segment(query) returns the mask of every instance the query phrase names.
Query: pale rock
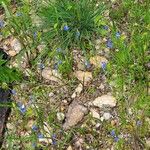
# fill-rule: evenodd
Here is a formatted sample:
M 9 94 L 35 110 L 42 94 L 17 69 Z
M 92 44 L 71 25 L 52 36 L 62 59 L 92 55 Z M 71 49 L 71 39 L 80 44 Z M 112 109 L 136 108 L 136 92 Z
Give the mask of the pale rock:
M 53 81 L 61 83 L 61 79 L 60 81 L 61 76 L 58 72 L 57 70 L 51 70 L 51 69 L 47 67 L 43 69 L 42 72 L 42 76 L 44 79 Z
M 70 146 L 66 149 L 69 150 L 73 150 L 72 147 L 73 146 Z
M 64 113 L 60 112 L 58 112 L 57 115 L 57 119 L 60 121 L 64 120 L 65 116 Z
M 21 44 L 18 39 L 14 38 L 11 42 L 10 45 L 12 50 L 13 50 L 17 53 L 19 53 L 21 50 L 22 49 Z
M 106 112 L 106 113 L 103 114 L 103 116 L 104 120 L 108 120 L 113 116 L 111 114 Z
M 77 103 L 79 102 L 73 101 L 71 105 L 69 107 L 68 111 L 66 115 L 65 123 L 64 123 L 63 127 L 65 130 L 69 129 L 74 126 L 83 119 L 84 115 L 88 112 L 86 107 L 85 107 L 81 105 Z
M 147 147 L 150 148 L 150 139 L 147 139 L 146 142 Z
M 115 107 L 116 105 L 116 101 L 115 97 L 114 97 L 110 95 L 102 95 L 101 97 L 97 97 L 93 102 L 93 105 L 98 107 L 101 108 L 106 107 L 104 106 L 109 107 Z
M 51 97 L 55 96 L 54 95 L 53 91 L 52 93 L 51 91 L 48 96 Z
M 83 85 L 80 83 L 77 88 L 76 88 L 74 93 L 72 94 L 71 98 L 76 98 L 74 97 L 79 96 L 83 89 Z
M 99 50 L 100 48 L 99 44 L 98 46 L 97 44 L 95 47 L 96 50 Z
M 87 85 L 87 83 L 91 81 L 93 77 L 92 78 L 92 73 L 90 72 L 77 71 L 76 70 L 75 75 L 78 79 L 79 80 L 85 84 L 83 85 Z
M 12 57 L 16 55 L 17 54 L 16 51 L 12 50 L 10 50 L 9 52 L 8 50 L 8 55 L 10 55 Z
M 100 119 L 100 115 L 99 114 L 96 110 L 92 109 L 90 111 L 92 115 L 93 118 Z
M 90 58 L 90 63 L 94 65 L 96 67 L 101 67 L 101 63 L 103 62 L 107 63 L 108 61 L 105 57 L 99 56 L 98 55 Z

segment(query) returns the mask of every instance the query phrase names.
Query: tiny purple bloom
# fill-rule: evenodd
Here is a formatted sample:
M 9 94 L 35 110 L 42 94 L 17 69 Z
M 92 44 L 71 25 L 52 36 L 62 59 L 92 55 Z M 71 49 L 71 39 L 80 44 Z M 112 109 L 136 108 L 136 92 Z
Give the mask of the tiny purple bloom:
M 18 17 L 22 16 L 22 13 L 18 12 L 16 14 L 17 18 Z
M 65 25 L 63 28 L 64 31 L 68 31 L 70 29 L 69 26 Z
M 19 109 L 22 114 L 25 114 L 26 110 L 26 108 L 24 104 L 20 103 L 18 103 L 18 105 Z
M 116 32 L 116 36 L 118 39 L 121 35 L 120 32 Z
M 109 29 L 108 26 L 104 25 L 106 26 L 103 26 L 103 28 L 104 30 L 108 30 Z
M 108 39 L 106 44 L 108 48 L 111 48 L 109 49 L 113 48 L 113 43 L 111 39 Z
M 0 28 L 4 27 L 4 21 L 2 20 L 0 20 Z
M 120 141 L 119 140 L 119 137 L 115 137 L 114 140 L 116 142 Z
M 137 126 L 141 126 L 142 124 L 142 123 L 139 119 L 136 123 Z
M 76 33 L 76 38 L 79 38 L 80 36 L 80 32 L 78 30 Z
M 33 35 L 33 36 L 35 40 L 37 36 L 37 32 L 34 32 Z
M 57 52 L 61 52 L 63 50 L 61 48 L 57 48 L 56 50 Z
M 43 134 L 39 133 L 37 134 L 39 135 L 37 135 L 39 139 L 44 138 Z
M 85 65 L 88 70 L 91 66 L 90 62 L 87 60 L 86 59 L 85 64 Z
M 38 129 L 39 128 L 35 125 L 34 125 L 31 127 L 33 131 L 37 131 Z
M 112 137 L 116 137 L 115 129 L 114 131 L 113 129 L 110 133 L 110 134 Z
M 42 71 L 45 67 L 46 66 L 42 63 L 41 64 L 40 62 L 39 67 Z
M 52 137 L 52 144 L 55 145 L 57 144 L 56 139 L 56 134 L 53 134 Z
M 105 62 L 102 62 L 101 65 L 102 69 L 105 70 L 107 65 Z
M 11 92 L 14 96 L 15 95 L 17 94 L 16 90 L 12 89 Z

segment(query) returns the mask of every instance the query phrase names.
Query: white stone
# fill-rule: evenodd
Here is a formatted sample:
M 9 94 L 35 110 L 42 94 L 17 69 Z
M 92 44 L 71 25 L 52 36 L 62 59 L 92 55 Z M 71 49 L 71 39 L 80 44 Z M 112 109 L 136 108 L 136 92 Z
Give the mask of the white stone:
M 72 94 L 71 98 L 76 98 L 74 97 L 79 96 L 83 89 L 83 85 L 80 83 L 77 88 L 76 88 L 74 93 Z
M 93 105 L 98 107 L 101 108 L 106 107 L 104 106 L 109 107 L 115 107 L 116 105 L 116 101 L 115 97 L 114 97 L 110 95 L 102 95 L 101 97 L 97 97 L 93 102 Z
M 90 110 L 93 118 L 100 119 L 100 116 L 98 112 L 95 111 L 97 110 L 92 109 Z
M 12 49 L 13 50 L 17 53 L 19 53 L 20 52 L 22 48 L 21 49 L 21 44 L 18 39 L 17 40 L 16 38 L 12 40 L 10 44 L 10 45 Z
M 64 120 L 65 116 L 64 113 L 60 112 L 58 112 L 57 115 L 57 119 L 60 121 Z
M 104 120 L 108 120 L 112 117 L 111 114 L 106 112 L 106 113 L 103 114 L 103 116 Z
M 71 146 L 70 146 L 66 149 L 69 150 L 73 150 Z
M 66 115 L 65 123 L 64 123 L 63 127 L 65 130 L 69 129 L 75 125 L 82 120 L 82 119 L 87 112 L 87 108 L 82 105 L 79 104 L 75 101 L 73 101 L 69 107 L 68 111 Z
M 102 61 L 103 62 L 107 63 L 108 61 L 105 57 L 99 56 L 98 55 L 90 58 L 90 63 L 94 65 L 95 67 L 99 67 L 100 69 L 101 65 Z
M 85 85 L 93 79 L 92 74 L 91 72 L 90 72 L 77 71 L 76 70 L 75 75 L 78 79 L 79 80 L 85 84 L 83 85 Z

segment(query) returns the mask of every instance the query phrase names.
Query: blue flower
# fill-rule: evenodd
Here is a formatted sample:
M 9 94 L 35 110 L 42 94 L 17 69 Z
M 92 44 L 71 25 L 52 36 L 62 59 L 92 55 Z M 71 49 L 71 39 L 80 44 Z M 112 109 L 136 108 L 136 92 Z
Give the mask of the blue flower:
M 22 13 L 18 12 L 16 14 L 17 18 L 18 17 L 22 16 Z
M 12 89 L 11 92 L 14 96 L 15 95 L 17 94 L 16 90 Z
M 137 126 L 141 126 L 142 124 L 142 123 L 139 119 L 136 123 Z
M 116 36 L 118 39 L 121 35 L 120 32 L 116 32 Z
M 38 136 L 38 139 L 44 138 L 43 134 L 39 133 L 38 132 L 37 138 Z
M 102 62 L 101 65 L 102 69 L 105 70 L 107 65 L 105 62 Z
M 33 38 L 36 39 L 37 36 L 37 32 L 34 32 L 33 34 Z
M 61 48 L 57 48 L 56 50 L 57 52 L 61 52 L 63 50 Z
M 115 137 L 114 140 L 116 142 L 120 141 L 119 140 L 119 137 Z
M 40 62 L 39 67 L 42 71 L 45 67 L 46 66 L 42 63 L 41 64 Z
M 62 63 L 61 59 L 60 61 L 59 59 L 58 62 L 54 64 L 54 69 L 58 70 L 58 68 Z
M 32 145 L 33 149 L 34 148 L 36 147 L 36 143 L 33 142 Z
M 68 31 L 70 29 L 69 26 L 65 25 L 63 28 L 64 31 Z
M 104 30 L 108 30 L 109 29 L 108 26 L 104 25 L 103 28 Z
M 114 131 L 113 129 L 110 133 L 110 134 L 112 137 L 116 137 L 115 129 Z
M 2 20 L 0 20 L 0 28 L 4 27 L 4 21 Z
M 87 60 L 86 59 L 85 64 L 85 65 L 88 70 L 91 66 L 90 62 Z
M 38 126 L 34 125 L 30 128 L 32 128 L 32 130 L 36 132 L 38 130 Z
M 25 114 L 26 110 L 26 106 L 23 104 L 19 102 L 18 105 L 19 109 L 22 114 Z
M 80 36 L 80 32 L 78 30 L 76 33 L 76 38 L 79 38 Z
M 53 134 L 52 137 L 52 144 L 55 145 L 57 144 L 56 139 L 56 134 Z
M 113 48 L 113 43 L 111 39 L 108 39 L 106 44 L 108 48 L 111 48 L 109 49 Z

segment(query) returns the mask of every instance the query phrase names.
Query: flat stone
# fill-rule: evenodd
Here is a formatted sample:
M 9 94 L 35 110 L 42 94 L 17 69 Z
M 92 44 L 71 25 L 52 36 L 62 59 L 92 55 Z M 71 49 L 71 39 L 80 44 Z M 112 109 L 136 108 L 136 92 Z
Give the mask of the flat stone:
M 99 56 L 98 55 L 90 58 L 90 63 L 94 65 L 95 67 L 99 67 L 100 69 L 101 65 L 102 61 L 103 62 L 107 63 L 108 61 L 105 57 Z
M 113 116 L 109 113 L 105 112 L 103 115 L 104 120 L 108 120 Z
M 61 80 L 61 75 L 59 74 L 57 70 L 51 70 L 51 69 L 47 67 L 43 69 L 42 72 L 42 77 L 47 80 L 50 80 L 56 82 L 61 82 L 60 78 Z
M 102 95 L 101 97 L 97 97 L 93 102 L 93 105 L 99 107 L 99 108 L 108 107 L 115 107 L 117 102 L 116 101 L 115 97 L 114 97 L 110 95 Z
M 87 108 L 82 105 L 78 104 L 78 102 L 74 101 L 73 101 L 71 105 L 69 107 L 68 111 L 66 115 L 65 124 L 64 122 L 63 127 L 65 130 L 69 129 L 74 126 L 82 120 L 84 116 L 88 111 L 87 112 Z
M 12 57 L 16 55 L 17 54 L 16 51 L 12 50 L 8 51 L 8 54 Z
M 65 116 L 64 113 L 60 112 L 58 112 L 57 115 L 57 119 L 60 121 L 64 120 Z
M 93 118 L 100 119 L 100 115 L 99 114 L 96 110 L 92 109 L 90 111 L 92 115 Z
M 77 71 L 76 70 L 75 75 L 78 79 L 79 80 L 85 84 L 83 85 L 85 85 L 91 81 L 93 79 L 92 74 L 91 72 L 90 72 Z
M 14 38 L 10 43 L 11 49 L 13 50 L 17 53 L 19 53 L 21 50 L 22 49 L 21 44 L 18 39 Z
M 82 86 L 81 82 L 75 90 L 71 97 L 71 98 L 75 98 L 75 97 L 80 95 L 83 89 L 83 84 Z

